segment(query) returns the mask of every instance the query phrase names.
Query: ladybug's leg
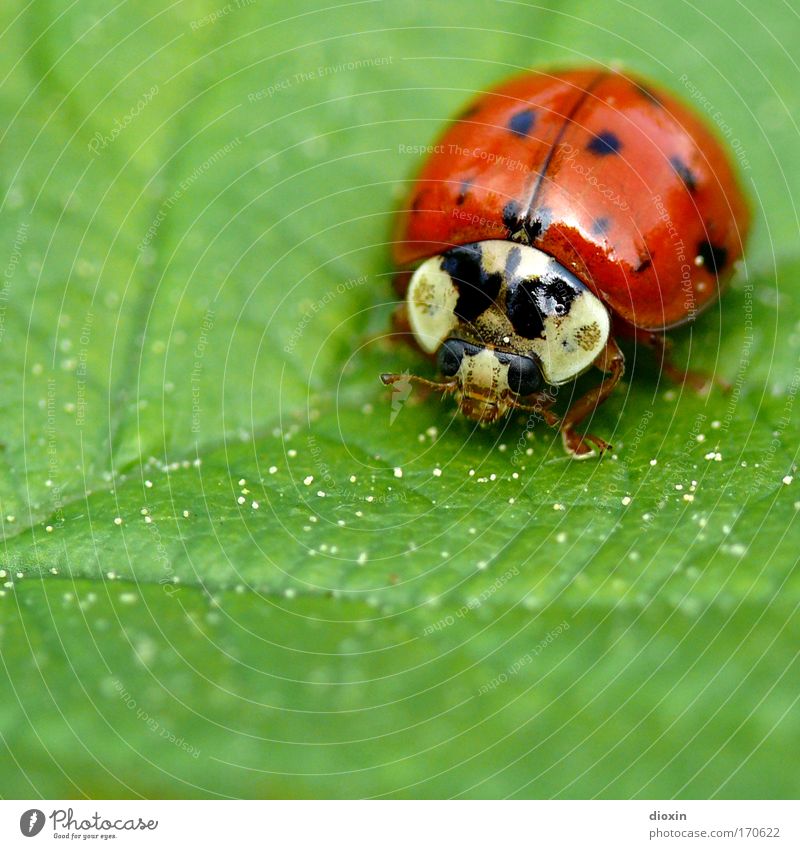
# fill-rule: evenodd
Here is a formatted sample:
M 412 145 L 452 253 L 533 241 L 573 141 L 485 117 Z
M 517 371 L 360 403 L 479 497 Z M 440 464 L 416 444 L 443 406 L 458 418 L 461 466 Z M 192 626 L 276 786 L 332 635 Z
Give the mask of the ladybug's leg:
M 612 337 L 609 337 L 607 344 L 593 364 L 609 375 L 601 384 L 587 393 L 570 407 L 559 423 L 565 450 L 579 459 L 587 458 L 594 453 L 595 448 L 601 453 L 612 447 L 603 440 L 591 434 L 579 434 L 574 428 L 607 399 L 623 375 L 625 364 L 624 356 Z
M 680 368 L 672 361 L 672 341 L 663 334 L 646 331 L 640 331 L 641 337 L 636 339 L 643 342 L 653 349 L 661 367 L 661 371 L 674 382 L 687 385 L 701 393 L 707 392 L 712 383 L 716 382 L 723 390 L 728 391 L 731 386 L 719 378 L 710 376 L 702 372 Z

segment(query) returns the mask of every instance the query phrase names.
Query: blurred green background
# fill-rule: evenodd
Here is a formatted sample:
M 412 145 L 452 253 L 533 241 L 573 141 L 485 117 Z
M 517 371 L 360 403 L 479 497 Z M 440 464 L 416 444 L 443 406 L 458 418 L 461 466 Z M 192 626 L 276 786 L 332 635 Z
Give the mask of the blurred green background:
M 0 16 L 0 265 L 2 596 L 0 600 L 0 795 L 7 797 L 797 797 L 800 773 L 786 762 L 800 735 L 797 440 L 800 332 L 796 278 L 800 270 L 797 214 L 800 14 L 796 3 L 665 2 L 350 2 L 70 2 L 4 0 Z M 685 98 L 697 95 L 738 157 L 757 220 L 746 262 L 722 304 L 677 337 L 677 357 L 727 378 L 735 389 L 701 398 L 663 383 L 647 354 L 635 357 L 623 387 L 591 423 L 616 449 L 602 462 L 570 463 L 551 431 L 524 432 L 524 419 L 481 433 L 434 400 L 412 399 L 391 423 L 390 401 L 376 374 L 419 365 L 413 353 L 385 341 L 392 306 L 387 249 L 392 214 L 420 162 L 404 146 L 429 143 L 470 96 L 512 72 L 546 63 L 614 62 L 650 77 Z

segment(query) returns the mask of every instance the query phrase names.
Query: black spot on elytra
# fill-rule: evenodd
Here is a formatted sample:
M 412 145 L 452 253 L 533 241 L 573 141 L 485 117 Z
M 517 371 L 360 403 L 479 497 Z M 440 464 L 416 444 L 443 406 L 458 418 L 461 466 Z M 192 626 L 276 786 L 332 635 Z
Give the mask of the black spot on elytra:
M 530 108 L 526 108 L 512 115 L 507 124 L 508 129 L 517 136 L 523 137 L 527 136 L 536 123 L 536 116 L 534 110 Z
M 600 217 L 593 221 L 591 229 L 592 234 L 596 236 L 606 236 L 611 226 L 611 219 L 607 217 Z
M 462 205 L 465 201 L 472 185 L 472 181 L 468 179 L 461 182 L 458 194 L 456 200 L 456 205 Z
M 424 200 L 422 194 L 418 194 L 412 199 L 411 208 L 412 212 L 415 213 L 419 212 L 423 205 Z
M 562 316 L 568 313 L 572 303 L 580 290 L 559 276 L 552 276 L 541 278 L 528 278 L 515 282 L 510 280 L 506 312 L 516 333 L 526 338 L 540 338 L 543 333 L 545 316 L 552 315 Z
M 697 180 L 696 176 L 690 167 L 678 156 L 672 156 L 669 161 L 673 169 L 683 182 L 687 189 L 691 192 L 695 192 L 697 188 Z
M 635 84 L 635 88 L 641 96 L 656 106 L 662 106 L 662 101 L 653 91 L 646 86 L 641 84 Z
M 456 117 L 455 121 L 464 121 L 468 120 L 474 116 L 477 112 L 479 108 L 478 103 L 471 103 L 461 111 Z
M 619 153 L 622 146 L 621 142 L 616 134 L 608 130 L 604 130 L 593 137 L 586 146 L 588 151 L 601 156 L 610 155 Z
M 481 264 L 482 253 L 479 243 L 454 248 L 444 253 L 441 268 L 452 277 L 459 294 L 454 313 L 464 321 L 472 322 L 494 303 L 499 293 L 503 276 L 499 273 L 487 274 Z
M 717 276 L 721 272 L 726 264 L 728 256 L 728 250 L 723 246 L 717 246 L 706 240 L 698 244 L 697 250 L 698 256 L 702 257 L 704 267 Z

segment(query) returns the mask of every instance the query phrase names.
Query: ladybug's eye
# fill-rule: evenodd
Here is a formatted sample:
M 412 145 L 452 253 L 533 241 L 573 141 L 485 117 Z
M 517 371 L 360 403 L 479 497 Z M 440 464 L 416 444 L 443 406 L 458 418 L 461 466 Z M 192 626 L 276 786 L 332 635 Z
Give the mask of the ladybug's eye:
M 515 394 L 526 396 L 535 392 L 541 387 L 541 375 L 538 367 L 533 359 L 521 356 L 515 356 L 510 359 L 507 379 L 509 387 Z
M 459 346 L 456 340 L 449 339 L 444 342 L 437 355 L 437 362 L 439 370 L 443 376 L 450 377 L 455 375 L 458 371 L 460 367 L 463 354 L 463 347 Z
M 443 376 L 452 377 L 459 371 L 464 354 L 475 356 L 481 350 L 476 346 L 459 339 L 449 338 L 443 343 L 437 354 L 437 363 L 439 370 Z

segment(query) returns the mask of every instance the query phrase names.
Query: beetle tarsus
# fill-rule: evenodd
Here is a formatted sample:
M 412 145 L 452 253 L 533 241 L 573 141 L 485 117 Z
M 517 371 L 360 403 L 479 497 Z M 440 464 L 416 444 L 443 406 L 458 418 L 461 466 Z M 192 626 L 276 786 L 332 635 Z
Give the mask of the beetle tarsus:
M 575 427 L 598 408 L 610 395 L 624 374 L 625 366 L 624 356 L 614 339 L 610 337 L 605 347 L 595 361 L 594 365 L 609 376 L 598 386 L 589 391 L 571 406 L 559 424 L 565 449 L 576 459 L 585 459 L 597 453 L 602 454 L 612 448 L 609 443 L 591 434 L 578 434 Z

